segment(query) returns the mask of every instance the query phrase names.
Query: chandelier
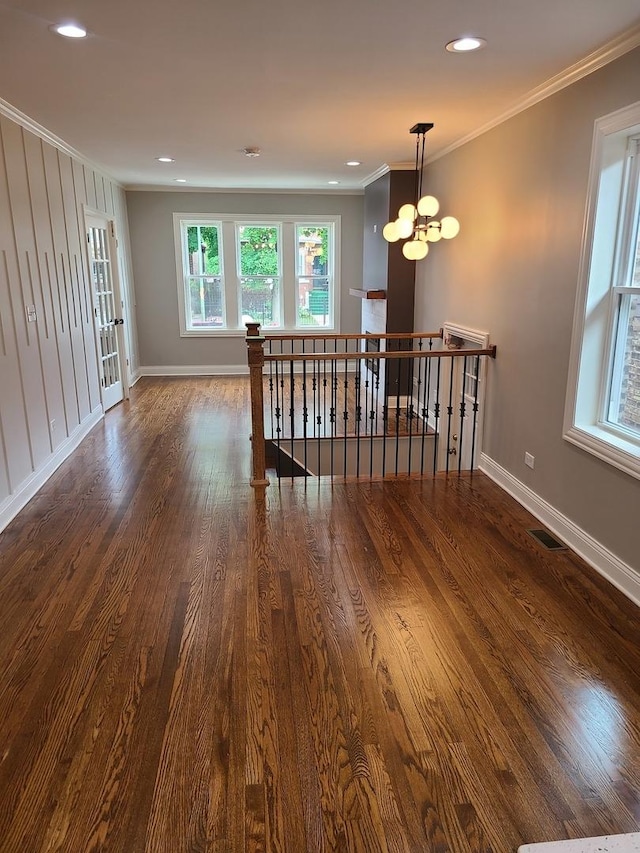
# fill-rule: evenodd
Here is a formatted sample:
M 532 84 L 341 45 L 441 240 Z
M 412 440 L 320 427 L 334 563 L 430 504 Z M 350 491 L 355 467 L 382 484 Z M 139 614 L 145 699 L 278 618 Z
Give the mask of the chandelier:
M 416 135 L 415 192 L 414 203 L 403 204 L 399 209 L 397 219 L 386 224 L 383 230 L 383 237 L 389 242 L 396 242 L 400 240 L 406 240 L 402 247 L 403 255 L 410 260 L 419 260 L 427 256 L 430 243 L 438 241 L 443 238 L 450 239 L 459 234 L 460 224 L 454 216 L 447 216 L 436 219 L 440 206 L 438 200 L 432 195 L 422 195 L 425 139 L 426 133 L 433 128 L 433 123 L 417 123 L 410 129 L 410 133 Z

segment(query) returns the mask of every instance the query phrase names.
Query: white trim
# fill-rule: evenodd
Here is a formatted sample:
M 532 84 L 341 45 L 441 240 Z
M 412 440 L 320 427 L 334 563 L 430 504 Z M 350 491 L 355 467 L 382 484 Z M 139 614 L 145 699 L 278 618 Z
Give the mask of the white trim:
M 367 186 L 386 174 L 392 171 L 407 171 L 415 169 L 415 164 L 407 161 L 400 162 L 384 163 L 377 169 L 361 180 L 363 188 Z
M 599 573 L 636 604 L 640 607 L 640 574 L 599 542 L 516 478 L 486 454 L 482 452 L 479 469 L 507 492 Z
M 361 188 L 322 189 L 316 188 L 199 187 L 167 185 L 123 184 L 114 179 L 103 167 L 93 163 L 66 143 L 6 101 L 0 98 L 0 115 L 4 115 L 65 153 L 104 175 L 127 191 L 158 192 L 172 192 L 277 194 L 362 195 L 365 187 L 394 168 L 416 168 L 411 164 L 384 164 L 361 181 Z M 427 163 L 432 162 L 448 154 L 532 106 L 614 61 L 640 45 L 640 25 L 614 39 L 532 90 L 500 115 L 428 158 Z
M 627 441 L 618 433 L 607 430 L 597 425 L 572 425 L 563 434 L 563 438 L 569 442 L 601 459 L 635 478 L 640 479 L 640 459 L 637 442 Z
M 226 187 L 190 186 L 157 185 L 131 184 L 123 187 L 128 192 L 165 192 L 188 193 L 231 194 L 244 194 L 305 195 L 335 196 L 352 195 L 359 196 L 365 194 L 361 187 L 329 190 L 314 188 L 286 188 L 264 187 Z
M 438 152 L 427 160 L 427 164 L 437 160 L 508 120 L 518 114 L 623 56 L 640 45 L 640 26 L 636 26 L 552 77 L 517 101 L 506 111 Z
M 367 186 L 386 174 L 390 171 L 389 164 L 384 163 L 373 172 L 363 178 L 361 182 L 363 187 L 367 187 Z
M 204 376 L 249 375 L 249 369 L 247 364 L 239 365 L 158 365 L 140 366 L 138 369 L 138 378 L 146 376 Z
M 4 116 L 41 139 L 77 161 L 103 176 L 120 188 L 124 189 L 124 185 L 115 178 L 102 166 L 92 161 L 34 120 L 0 97 L 0 115 Z
M 238 225 L 247 226 L 264 224 L 278 226 L 279 232 L 278 239 L 280 266 L 281 298 L 283 305 L 281 318 L 283 325 L 267 329 L 274 334 L 308 334 L 315 337 L 320 333 L 335 333 L 340 331 L 342 283 L 342 214 L 250 214 L 173 212 L 173 223 L 177 294 L 180 331 L 180 337 L 210 338 L 245 335 L 244 323 L 238 328 L 240 304 L 240 274 L 238 270 L 238 258 L 239 244 L 237 231 Z M 222 251 L 220 276 L 223 286 L 224 326 L 215 328 L 187 328 L 187 298 L 186 291 L 184 226 L 208 223 L 219 228 Z M 297 250 L 295 240 L 297 226 L 329 226 L 331 233 L 332 272 L 327 276 L 331 281 L 331 302 L 333 323 L 329 326 L 298 327 L 291 322 L 296 303 Z
M 139 368 L 137 368 L 129 374 L 129 386 L 130 388 L 138 382 L 142 375 Z
M 617 258 L 619 210 L 623 200 L 627 177 L 628 137 L 636 133 L 640 124 L 640 101 L 597 119 L 594 123 L 586 208 L 583 227 L 572 331 L 563 423 L 564 439 L 634 477 L 640 478 L 640 456 L 638 440 L 631 436 L 627 439 L 622 429 L 610 428 L 603 421 L 605 391 L 608 399 L 613 320 L 610 312 L 614 303 L 611 297 Z
M 463 338 L 476 344 L 481 348 L 488 348 L 490 339 L 490 333 L 482 330 L 473 329 L 450 321 L 443 322 L 443 342 L 447 333 L 451 334 L 457 337 Z M 459 351 L 463 353 L 464 349 Z
M 104 416 L 101 404 L 89 414 L 56 449 L 54 453 L 40 470 L 35 471 L 24 481 L 20 485 L 17 490 L 0 503 L 0 532 L 4 529 L 36 494 L 57 469 L 80 444 L 87 435 Z

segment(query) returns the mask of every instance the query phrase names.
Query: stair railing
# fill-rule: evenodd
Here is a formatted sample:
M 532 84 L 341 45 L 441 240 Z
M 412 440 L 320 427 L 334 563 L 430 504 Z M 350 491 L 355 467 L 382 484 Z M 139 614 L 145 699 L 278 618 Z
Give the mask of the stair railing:
M 270 447 L 274 447 L 279 462 L 287 458 L 286 471 L 308 474 L 312 472 L 361 476 L 415 474 L 423 475 L 428 471 L 473 468 L 477 449 L 479 394 L 486 358 L 495 358 L 496 349 L 433 350 L 433 341 L 442 338 L 442 331 L 400 334 L 323 335 L 318 337 L 289 334 L 261 336 L 259 323 L 247 323 L 247 340 L 251 390 L 252 433 L 252 486 L 268 485 L 264 393 L 267 382 L 269 394 Z M 473 422 L 464 432 L 467 419 Z

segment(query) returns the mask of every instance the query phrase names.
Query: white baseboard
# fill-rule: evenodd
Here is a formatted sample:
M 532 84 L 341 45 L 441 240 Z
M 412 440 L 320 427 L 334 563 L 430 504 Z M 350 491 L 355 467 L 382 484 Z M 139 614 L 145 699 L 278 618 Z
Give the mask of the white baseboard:
M 599 573 L 640 607 L 640 574 L 529 488 L 483 452 L 480 458 L 479 469 L 493 480 L 539 520 L 562 541 L 578 554 Z
M 249 369 L 247 364 L 241 365 L 178 365 L 140 366 L 137 372 L 139 378 L 143 376 L 185 376 L 248 375 Z
M 16 491 L 3 500 L 0 504 L 0 532 L 4 529 L 9 523 L 32 498 L 57 469 L 78 446 L 90 431 L 104 416 L 102 405 L 98 407 L 88 415 L 58 447 L 46 463 L 39 470 L 35 471 L 24 481 L 20 484 Z
M 139 368 L 137 368 L 129 375 L 129 388 L 136 384 L 141 377 L 141 373 Z

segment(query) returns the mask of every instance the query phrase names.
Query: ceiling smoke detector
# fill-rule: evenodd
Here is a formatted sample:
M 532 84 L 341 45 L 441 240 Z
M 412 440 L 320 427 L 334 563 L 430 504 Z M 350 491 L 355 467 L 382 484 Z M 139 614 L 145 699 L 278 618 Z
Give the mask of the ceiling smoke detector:
M 246 147 L 241 150 L 247 157 L 255 158 L 260 156 L 261 152 L 260 148 L 256 147 Z

